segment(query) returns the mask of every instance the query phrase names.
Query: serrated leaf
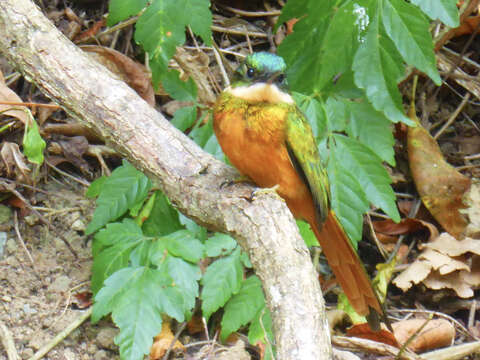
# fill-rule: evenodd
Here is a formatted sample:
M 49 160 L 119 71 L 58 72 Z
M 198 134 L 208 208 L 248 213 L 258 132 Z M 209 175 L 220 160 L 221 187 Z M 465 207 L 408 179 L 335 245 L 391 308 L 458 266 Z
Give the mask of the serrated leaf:
M 124 164 L 113 171 L 111 175 L 105 182 L 101 192 L 96 202 L 97 206 L 92 219 L 85 232 L 88 236 L 108 223 L 117 219 L 125 213 L 130 208 L 142 200 L 146 197 L 151 186 L 150 180 L 126 161 Z
M 170 122 L 178 129 L 183 132 L 191 127 L 195 123 L 197 116 L 197 106 L 187 106 L 179 109 L 175 112 L 173 117 Z
M 160 332 L 162 323 L 161 312 L 162 310 L 158 302 L 162 289 L 161 279 L 163 275 L 160 271 L 142 267 L 136 268 L 129 267 L 118 271 L 105 281 L 105 286 L 96 296 L 91 321 L 96 322 L 102 317 L 110 312 L 115 323 L 121 331 L 115 338 L 115 343 L 119 346 L 122 359 L 135 360 L 143 359 L 144 355 L 148 353 L 153 341 L 153 337 Z
M 220 233 L 216 233 L 206 240 L 205 245 L 206 255 L 210 257 L 214 257 L 223 256 L 228 254 L 237 247 L 237 242 L 233 238 L 228 235 Z
M 361 185 L 353 175 L 342 166 L 342 162 L 338 159 L 337 152 L 337 147 L 331 147 L 330 156 L 328 163 L 327 172 L 330 183 L 330 197 L 331 205 L 340 222 L 351 240 L 355 248 L 362 237 L 363 215 L 369 208 L 369 204 L 363 189 Z
M 311 229 L 309 224 L 306 222 L 302 220 L 296 220 L 297 225 L 299 229 L 300 234 L 304 240 L 307 247 L 315 246 L 319 246 L 318 240 L 315 235 Z
M 146 240 L 141 230 L 133 220 L 129 219 L 125 219 L 123 223 L 116 223 L 108 224 L 106 228 L 98 232 L 94 239 L 93 250 L 94 260 L 92 268 L 92 276 L 91 285 L 92 291 L 95 295 L 99 291 L 103 284 L 105 279 L 115 272 L 127 266 L 129 261 L 132 250 Z
M 433 42 L 429 30 L 429 23 L 418 7 L 412 5 L 403 0 L 383 0 L 382 19 L 387 34 L 392 39 L 403 58 L 407 63 L 416 67 L 421 71 L 427 74 L 437 85 L 441 85 L 441 79 L 436 66 L 436 62 L 433 47 Z
M 131 16 L 136 15 L 147 5 L 148 0 L 109 0 L 109 12 L 107 20 L 107 26 L 112 26 L 116 24 L 121 21 L 125 20 Z
M 458 9 L 456 5 L 458 0 L 411 0 L 412 3 L 420 7 L 427 16 L 432 19 L 438 19 L 448 26 L 453 27 L 459 27 L 459 18 Z
M 349 138 L 343 135 L 335 134 L 333 137 L 335 141 L 336 153 L 341 164 L 344 169 L 349 169 L 353 177 L 357 179 L 364 191 L 369 201 L 383 210 L 395 221 L 399 221 L 400 217 L 395 202 L 395 195 L 390 185 L 391 180 L 387 172 L 383 166 L 380 158 L 366 146 L 354 139 Z
M 27 127 L 23 138 L 23 152 L 29 161 L 38 165 L 43 164 L 44 158 L 43 152 L 46 146 L 46 144 L 39 132 L 38 126 L 36 122 L 30 114 L 30 122 Z
M 201 295 L 202 305 L 202 310 L 204 317 L 208 319 L 211 315 L 214 312 L 224 305 L 232 295 L 236 294 L 240 289 L 242 282 L 243 274 L 243 270 L 240 259 L 240 249 L 238 249 L 227 257 L 219 259 L 209 265 L 201 281 L 203 286 Z
M 347 107 L 344 101 L 341 101 L 341 97 L 340 99 L 332 97 L 329 97 L 325 103 L 326 122 L 329 132 L 344 132 L 346 129 L 348 113 Z
M 167 248 L 170 253 L 175 256 L 180 257 L 190 262 L 195 263 L 202 259 L 204 255 L 204 246 L 199 240 L 194 237 L 192 233 L 187 230 L 180 230 L 163 237 L 167 243 Z
M 332 86 L 335 76 L 350 70 L 352 58 L 358 44 L 358 14 L 355 10 L 356 4 L 352 1 L 346 1 L 340 5 L 333 0 L 325 1 L 305 1 L 305 6 L 296 1 L 288 1 L 282 12 L 281 22 L 295 17 L 300 20 L 295 24 L 293 33 L 286 37 L 279 47 L 278 52 L 285 60 L 288 66 L 288 78 L 289 84 L 293 90 L 306 93 L 319 92 L 327 86 Z M 338 43 L 342 44 L 342 56 L 338 56 Z
M 145 234 L 149 236 L 163 236 L 184 228 L 184 226 L 180 223 L 178 211 L 171 205 L 167 197 L 160 191 L 155 191 L 155 201 L 151 212 L 147 220 L 144 221 L 142 228 Z
M 88 188 L 85 196 L 88 198 L 96 198 L 100 193 L 106 180 L 107 180 L 107 177 L 103 175 L 92 182 Z
M 136 25 L 135 40 L 142 45 L 145 50 L 149 53 L 150 59 L 150 66 L 152 70 L 153 84 L 157 85 L 167 69 L 169 61 L 173 56 L 177 47 L 185 42 L 185 26 L 190 25 L 194 33 L 199 34 L 207 45 L 211 43 L 211 34 L 212 16 L 209 8 L 210 4 L 208 0 L 154 0 L 138 20 Z
M 381 113 L 375 110 L 367 101 L 359 102 L 348 101 L 345 99 L 347 107 L 349 111 L 349 120 L 347 132 L 350 137 L 355 138 L 368 147 L 374 152 L 383 160 L 393 166 L 395 165 L 394 150 L 394 141 L 391 122 Z
M 175 70 L 170 70 L 163 75 L 162 80 L 162 85 L 166 92 L 174 99 L 180 101 L 186 101 L 195 102 L 197 97 L 197 88 L 195 83 L 190 76 L 185 82 L 179 78 L 180 73 Z
M 378 11 L 376 11 L 363 39 L 354 57 L 353 65 L 355 84 L 360 88 L 365 89 L 367 97 L 375 109 L 385 113 L 388 118 L 395 122 L 401 121 L 409 124 L 413 123 L 405 116 L 403 109 L 401 96 L 397 86 L 398 82 L 404 74 L 404 66 L 401 58 L 393 43 L 385 33 L 380 24 Z
M 195 301 L 199 293 L 199 287 L 198 282 L 201 277 L 201 272 L 198 266 L 187 262 L 182 259 L 172 256 L 168 256 L 166 260 L 166 264 L 169 274 L 173 280 L 175 286 L 183 296 L 183 302 L 185 305 L 185 311 L 189 311 L 193 309 L 195 305 Z
M 191 232 L 193 236 L 203 242 L 207 239 L 207 232 L 206 228 L 199 225 L 189 218 L 180 213 L 178 213 L 180 222 L 185 228 Z
M 252 321 L 259 310 L 265 306 L 265 300 L 260 280 L 257 276 L 253 275 L 243 281 L 240 291 L 236 294 L 227 302 L 221 324 L 221 340 L 224 341 L 232 332 L 236 331 L 241 327 Z

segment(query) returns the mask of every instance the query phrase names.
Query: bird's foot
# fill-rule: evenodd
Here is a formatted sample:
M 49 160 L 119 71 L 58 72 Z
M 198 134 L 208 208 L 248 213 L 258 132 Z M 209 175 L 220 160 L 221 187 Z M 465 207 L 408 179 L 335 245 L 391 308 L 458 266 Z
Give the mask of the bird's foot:
M 254 190 L 251 195 L 250 200 L 253 201 L 255 197 L 256 197 L 262 194 L 274 194 L 281 198 L 277 191 L 279 189 L 279 185 L 277 184 L 272 187 L 268 188 L 259 188 Z
M 253 185 L 253 181 L 248 177 L 243 175 L 240 175 L 240 176 L 232 180 L 226 180 L 220 184 L 220 189 L 226 188 L 224 187 L 229 187 L 236 184 L 243 183 L 252 183 Z

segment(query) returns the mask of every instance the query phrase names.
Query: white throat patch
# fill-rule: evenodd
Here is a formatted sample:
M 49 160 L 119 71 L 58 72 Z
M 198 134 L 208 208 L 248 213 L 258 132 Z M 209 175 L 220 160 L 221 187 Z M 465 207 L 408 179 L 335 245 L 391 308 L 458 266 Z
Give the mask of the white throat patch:
M 279 103 L 295 104 L 293 99 L 288 93 L 281 91 L 275 84 L 259 83 L 255 83 L 257 84 L 241 86 L 233 88 L 230 87 L 225 90 L 234 96 L 242 99 L 247 101 L 256 102 Z

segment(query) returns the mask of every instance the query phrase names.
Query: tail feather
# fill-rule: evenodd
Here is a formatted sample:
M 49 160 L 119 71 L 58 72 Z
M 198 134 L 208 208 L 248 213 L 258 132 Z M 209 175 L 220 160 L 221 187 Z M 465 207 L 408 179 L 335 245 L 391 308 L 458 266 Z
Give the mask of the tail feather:
M 312 228 L 319 242 L 331 268 L 351 304 L 357 313 L 367 317 L 372 328 L 379 329 L 379 318 L 384 316 L 382 307 L 375 292 L 372 287 L 370 280 L 358 256 L 346 234 L 339 223 L 334 213 L 331 210 L 325 222 L 321 228 L 315 224 Z

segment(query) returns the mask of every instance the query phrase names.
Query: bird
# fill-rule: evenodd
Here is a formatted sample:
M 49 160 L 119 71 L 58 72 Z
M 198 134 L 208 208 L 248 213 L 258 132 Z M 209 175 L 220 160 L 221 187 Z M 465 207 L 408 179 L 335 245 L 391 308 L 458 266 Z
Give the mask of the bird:
M 289 92 L 286 76 L 286 64 L 282 57 L 269 52 L 254 52 L 246 57 L 234 74 L 234 81 L 219 96 L 213 108 L 213 128 L 223 152 L 240 173 L 253 181 L 258 187 L 275 189 L 276 193 L 283 198 L 294 217 L 308 222 L 317 239 L 336 278 L 352 306 L 358 314 L 365 316 L 372 330 L 379 331 L 381 318 L 389 325 L 381 304 L 362 263 L 331 206 L 328 176 L 322 163 L 311 127 Z

